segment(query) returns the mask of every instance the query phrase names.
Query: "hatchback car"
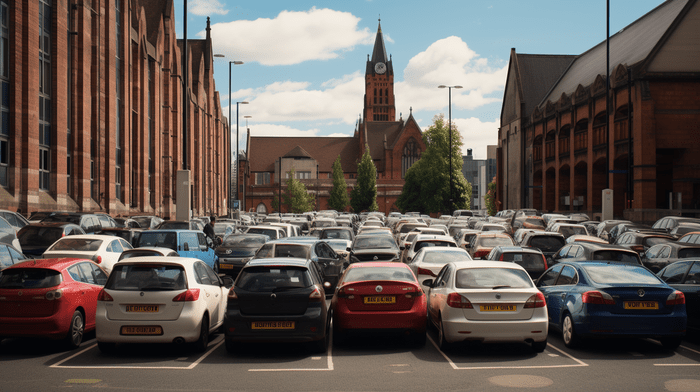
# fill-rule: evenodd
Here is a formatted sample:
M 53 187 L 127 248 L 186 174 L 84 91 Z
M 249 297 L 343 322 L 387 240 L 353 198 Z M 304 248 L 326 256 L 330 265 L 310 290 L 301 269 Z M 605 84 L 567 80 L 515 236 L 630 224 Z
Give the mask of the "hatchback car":
M 427 279 L 431 279 L 437 276 L 437 275 L 444 265 L 450 262 L 464 261 L 468 261 L 472 260 L 471 256 L 463 249 L 457 248 L 435 247 L 428 247 L 418 251 L 413 259 L 408 265 L 416 276 L 418 281 L 421 283 L 421 287 L 426 294 L 430 288 L 422 284 Z
M 95 235 L 86 234 L 82 235 L 74 235 L 60 238 L 44 252 L 42 258 L 50 258 L 73 257 L 90 259 L 94 261 L 98 264 L 109 274 L 111 273 L 113 266 L 118 260 L 120 255 L 124 250 L 133 248 L 130 244 L 123 239 L 118 237 L 103 235 Z
M 226 348 L 229 353 L 235 351 L 236 342 L 307 342 L 315 352 L 326 352 L 330 327 L 322 279 L 312 260 L 295 258 L 270 258 L 266 259 L 251 260 L 241 271 L 234 285 L 229 291 L 224 325 Z
M 35 258 L 40 258 L 47 248 L 59 239 L 67 235 L 85 234 L 81 227 L 75 224 L 62 222 L 47 222 L 45 223 L 32 223 L 22 228 L 17 234 L 18 239 L 22 247 L 22 252 L 28 256 Z
M 400 261 L 400 250 L 396 242 L 393 237 L 384 235 L 366 234 L 355 236 L 350 253 L 350 263 L 370 261 Z
M 218 272 L 219 268 L 217 255 L 212 247 L 211 240 L 207 241 L 208 237 L 201 231 L 195 230 L 147 230 L 142 232 L 138 239 L 136 247 L 166 247 L 174 250 L 182 257 L 191 257 L 200 259 L 213 269 Z
M 35 337 L 59 340 L 63 339 L 71 349 L 80 346 L 85 333 L 95 329 L 95 312 L 98 294 L 107 280 L 107 275 L 101 268 L 90 260 L 71 258 L 26 261 L 6 268 L 0 276 L 0 338 L 11 337 Z
M 679 243 L 669 242 L 671 243 L 664 243 L 652 246 L 642 255 L 642 263 L 653 272 L 657 272 L 659 271 L 668 265 L 685 258 L 696 258 L 700 257 L 700 245 Z
M 405 263 L 410 263 L 415 256 L 416 253 L 423 248 L 430 247 L 450 247 L 457 248 L 456 242 L 452 237 L 445 235 L 418 234 L 410 244 L 408 247 L 401 249 L 404 251 L 402 261 Z
M 438 346 L 444 350 L 453 343 L 465 341 L 492 342 L 528 342 L 536 352 L 542 352 L 547 347 L 548 317 L 543 294 L 538 291 L 525 269 L 514 263 L 503 263 L 490 261 L 455 262 L 445 265 L 434 281 L 427 281 L 429 301 L 429 321 L 438 329 Z
M 418 346 L 424 345 L 426 340 L 426 331 L 427 301 L 418 281 L 408 266 L 402 263 L 382 262 L 353 263 L 348 267 L 338 283 L 330 305 L 333 323 L 333 342 L 339 344 L 345 343 L 348 333 L 355 331 L 395 331 L 409 336 L 414 344 Z
M 504 247 L 498 246 L 493 249 L 486 258 L 487 260 L 511 262 L 519 265 L 525 269 L 530 277 L 534 280 L 538 279 L 541 275 L 548 267 L 545 255 L 539 249 L 527 247 Z
M 562 247 L 566 245 L 566 241 L 563 235 L 559 233 L 538 231 L 533 231 L 525 233 L 518 245 L 525 247 L 526 246 L 536 248 L 543 252 L 549 263 L 552 258 Z
M 628 231 L 617 237 L 615 244 L 622 246 L 635 251 L 641 255 L 651 247 L 657 244 L 673 242 L 676 240 L 673 236 L 656 232 L 640 231 Z
M 550 326 L 562 331 L 564 343 L 568 347 L 575 347 L 583 338 L 598 337 L 630 337 L 659 339 L 665 348 L 674 349 L 680 345 L 686 330 L 686 317 L 685 297 L 683 293 L 669 286 L 643 266 L 609 262 L 572 262 L 566 261 L 548 269 L 537 281 L 537 286 L 544 295 L 549 315 Z
M 49 215 L 40 221 L 43 222 L 59 222 L 72 223 L 78 225 L 88 234 L 93 234 L 102 229 L 103 226 L 98 215 L 89 213 L 69 212 L 57 212 Z
M 114 350 L 117 343 L 191 343 L 197 351 L 204 351 L 208 346 L 210 334 L 222 326 L 226 307 L 228 289 L 232 284 L 232 278 L 221 279 L 207 264 L 198 259 L 181 257 L 142 257 L 123 260 L 116 264 L 103 290 L 99 293 L 96 314 L 96 338 L 100 351 L 109 352 Z
M 248 261 L 253 258 L 255 254 L 264 244 L 270 240 L 269 236 L 261 234 L 233 234 L 226 237 L 222 244 L 216 248 L 216 252 L 219 262 L 219 272 L 229 275 L 235 278 Z
M 485 258 L 495 246 L 511 246 L 515 245 L 513 239 L 508 234 L 500 232 L 481 232 L 477 234 L 467 250 L 470 254 L 472 258 L 477 259 Z

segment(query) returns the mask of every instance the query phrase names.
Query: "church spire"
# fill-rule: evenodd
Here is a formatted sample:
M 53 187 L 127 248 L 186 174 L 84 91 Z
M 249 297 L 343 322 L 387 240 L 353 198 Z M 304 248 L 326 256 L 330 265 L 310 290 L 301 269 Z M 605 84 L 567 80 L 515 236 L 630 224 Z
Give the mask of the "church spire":
M 387 59 L 388 60 L 381 27 L 381 20 L 379 20 L 378 28 L 373 51 L 371 59 L 371 62 L 374 63 L 380 62 L 387 63 Z

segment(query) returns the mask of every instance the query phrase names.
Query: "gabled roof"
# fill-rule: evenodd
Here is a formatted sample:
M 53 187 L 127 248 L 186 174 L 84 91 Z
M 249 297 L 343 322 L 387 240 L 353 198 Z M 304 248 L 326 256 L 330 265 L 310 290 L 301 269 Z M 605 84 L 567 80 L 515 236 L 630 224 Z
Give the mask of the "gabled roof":
M 540 103 L 552 86 L 564 73 L 576 58 L 574 55 L 553 55 L 519 54 L 515 53 L 516 58 L 515 61 L 517 67 L 516 71 L 519 75 L 519 79 L 520 83 L 519 90 L 522 94 L 521 99 L 524 104 L 523 115 L 529 116 L 537 105 Z
M 312 158 L 310 154 L 300 146 L 298 145 L 295 147 L 286 154 L 283 156 L 286 158 Z
M 385 140 L 387 147 L 393 145 L 404 127 L 404 121 L 385 121 L 379 122 L 370 121 L 365 123 L 367 131 L 367 137 L 366 141 L 370 148 L 370 153 L 374 161 L 375 160 L 384 158 Z
M 357 173 L 357 161 L 360 156 L 358 139 L 353 137 L 251 137 L 249 141 L 247 155 L 257 157 L 250 161 L 250 172 L 274 172 L 276 160 L 290 153 L 289 146 L 296 146 L 292 151 L 298 148 L 306 152 L 309 157 L 317 161 L 321 172 L 331 172 L 333 163 L 340 154 L 342 169 L 345 173 Z
M 690 0 L 667 0 L 667 1 L 610 37 L 610 55 L 608 72 L 612 75 L 614 67 L 620 64 L 631 66 L 642 62 L 647 58 L 687 4 Z M 575 91 L 579 84 L 587 85 L 592 84 L 597 75 L 606 75 L 606 40 L 601 43 L 577 57 L 568 70 L 537 106 L 543 106 L 548 101 L 556 102 L 564 93 L 570 95 Z
M 172 6 L 172 0 L 142 0 L 138 2 L 144 9 L 146 17 L 147 40 L 154 46 L 157 44 L 157 35 L 159 31 L 159 24 L 161 18 L 165 19 L 165 16 L 169 14 Z

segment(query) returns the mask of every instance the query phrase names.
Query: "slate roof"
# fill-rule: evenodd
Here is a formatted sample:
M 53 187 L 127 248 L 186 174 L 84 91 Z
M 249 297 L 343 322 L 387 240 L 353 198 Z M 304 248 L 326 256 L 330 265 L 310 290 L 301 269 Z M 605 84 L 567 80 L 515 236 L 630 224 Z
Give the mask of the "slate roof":
M 549 91 L 556 81 L 560 78 L 576 57 L 575 55 L 552 55 L 520 54 L 516 53 L 517 71 L 520 77 L 522 97 L 524 104 L 524 115 L 530 115 Z

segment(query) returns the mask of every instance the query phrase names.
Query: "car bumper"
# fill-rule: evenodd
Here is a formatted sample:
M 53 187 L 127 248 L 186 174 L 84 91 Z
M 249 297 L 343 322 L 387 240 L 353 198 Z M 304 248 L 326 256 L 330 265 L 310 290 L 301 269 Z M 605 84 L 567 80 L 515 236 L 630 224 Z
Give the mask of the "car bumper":
M 0 317 L 0 336 L 5 337 L 43 337 L 51 339 L 60 339 L 66 337 L 68 333 L 70 322 L 70 316 L 60 317 L 56 315 L 45 317 L 24 317 L 20 318 L 12 317 Z
M 302 315 L 246 315 L 241 313 L 239 309 L 227 311 L 224 320 L 225 339 L 232 341 L 257 342 L 308 342 L 320 340 L 326 338 L 327 320 L 327 312 L 320 308 L 310 308 Z M 294 329 L 252 329 L 252 322 L 280 322 L 294 322 Z
M 494 320 L 478 321 L 465 319 L 461 312 L 455 312 L 456 314 L 452 317 L 447 314 L 443 313 L 443 324 L 445 340 L 451 343 L 465 341 L 500 342 L 508 342 L 531 341 L 538 342 L 547 340 L 548 328 L 548 320 L 546 312 L 534 312 L 532 319 L 522 320 Z
M 122 320 L 108 320 L 98 311 L 96 322 L 96 339 L 98 342 L 115 343 L 173 343 L 176 339 L 181 338 L 186 342 L 190 343 L 198 340 L 200 335 L 202 315 L 198 317 L 181 317 L 176 320 L 146 320 L 142 321 Z M 122 326 L 146 327 L 159 326 L 162 328 L 162 335 L 126 335 L 122 334 Z
M 673 312 L 669 314 L 645 315 L 619 315 L 611 314 L 580 316 L 574 316 L 574 330 L 580 336 L 621 336 L 654 338 L 667 337 L 681 337 L 685 335 L 687 324 L 687 318 L 685 313 Z
M 417 301 L 411 309 L 403 311 L 389 311 L 385 312 L 369 311 L 350 311 L 344 304 L 339 303 L 333 313 L 333 323 L 334 327 L 342 330 L 347 330 L 354 329 L 358 330 L 395 329 L 399 330 L 408 329 L 418 331 L 425 330 L 427 318 L 427 309 L 424 295 L 422 301 Z

